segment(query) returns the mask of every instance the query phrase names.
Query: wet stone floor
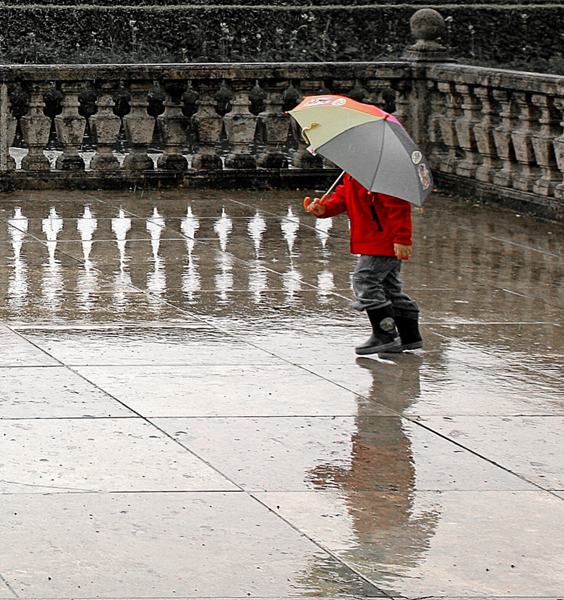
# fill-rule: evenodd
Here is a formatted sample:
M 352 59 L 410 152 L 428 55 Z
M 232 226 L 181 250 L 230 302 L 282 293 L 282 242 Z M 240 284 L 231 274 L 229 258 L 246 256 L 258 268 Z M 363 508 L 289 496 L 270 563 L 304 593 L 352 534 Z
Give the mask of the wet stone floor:
M 422 306 L 423 351 L 356 359 L 353 348 L 369 335 L 366 318 L 351 308 L 350 277 L 356 259 L 348 254 L 348 223 L 345 216 L 317 222 L 301 209 L 301 192 L 255 193 L 177 191 L 148 193 L 27 192 L 0 196 L 0 598 L 422 598 L 562 598 L 564 593 L 564 303 L 563 226 L 436 195 L 414 216 L 415 256 L 404 267 L 405 288 Z

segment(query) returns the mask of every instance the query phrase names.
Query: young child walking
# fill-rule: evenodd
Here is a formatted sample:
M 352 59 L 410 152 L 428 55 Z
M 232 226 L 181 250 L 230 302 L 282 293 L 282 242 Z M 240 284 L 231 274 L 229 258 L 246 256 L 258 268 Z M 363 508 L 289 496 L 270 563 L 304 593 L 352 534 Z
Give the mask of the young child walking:
M 392 196 L 368 191 L 349 175 L 345 174 L 342 182 L 324 203 L 317 197 L 305 208 L 319 218 L 332 217 L 347 212 L 350 222 L 350 253 L 360 255 L 353 275 L 354 309 L 366 312 L 372 326 L 372 334 L 368 340 L 354 349 L 357 355 L 365 355 L 383 352 L 399 352 L 424 347 L 418 324 L 420 311 L 416 302 L 403 292 L 400 275 L 403 260 L 408 260 L 412 253 L 411 203 Z

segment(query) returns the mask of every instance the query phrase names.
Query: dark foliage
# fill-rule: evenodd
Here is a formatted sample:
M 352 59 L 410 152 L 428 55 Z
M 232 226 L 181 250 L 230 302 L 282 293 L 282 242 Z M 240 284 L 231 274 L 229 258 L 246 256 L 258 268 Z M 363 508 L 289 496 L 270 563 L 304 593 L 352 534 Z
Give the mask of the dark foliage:
M 0 40 L 0 60 L 5 63 L 131 63 L 150 62 L 369 61 L 398 58 L 412 41 L 408 22 L 420 4 L 372 5 L 349 2 L 345 5 L 324 5 L 326 0 L 311 0 L 311 6 L 294 6 L 298 0 L 279 0 L 271 5 L 253 6 L 255 0 L 243 0 L 248 6 L 221 6 L 177 3 L 173 0 L 161 0 L 160 5 L 142 5 L 145 0 L 133 0 L 138 6 L 105 6 L 71 5 L 71 0 L 54 0 L 38 6 L 15 1 L 11 6 L 0 6 L 0 14 L 3 30 Z M 532 6 L 525 3 L 516 4 L 507 0 L 507 4 L 484 2 L 476 5 L 433 4 L 447 20 L 446 42 L 452 55 L 462 62 L 564 74 L 562 43 L 564 36 L 564 5 L 538 2 Z

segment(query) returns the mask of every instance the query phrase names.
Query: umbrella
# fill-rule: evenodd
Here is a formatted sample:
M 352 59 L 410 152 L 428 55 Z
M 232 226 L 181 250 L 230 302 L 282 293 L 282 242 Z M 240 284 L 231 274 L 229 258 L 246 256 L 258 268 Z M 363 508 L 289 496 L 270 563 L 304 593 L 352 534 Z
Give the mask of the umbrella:
M 433 189 L 433 180 L 428 162 L 401 124 L 395 117 L 375 106 L 358 102 L 343 96 L 333 95 L 307 96 L 289 113 L 300 125 L 304 138 L 310 145 L 309 150 L 323 156 L 344 170 L 368 190 L 391 195 L 421 206 L 428 195 Z

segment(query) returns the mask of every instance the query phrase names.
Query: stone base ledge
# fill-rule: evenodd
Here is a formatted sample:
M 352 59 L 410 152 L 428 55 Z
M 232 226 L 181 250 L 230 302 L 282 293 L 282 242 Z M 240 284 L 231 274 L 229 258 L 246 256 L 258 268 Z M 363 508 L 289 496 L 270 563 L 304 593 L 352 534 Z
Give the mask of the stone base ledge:
M 553 197 L 546 197 L 510 188 L 501 187 L 451 174 L 439 173 L 434 173 L 436 181 L 435 185 L 440 193 L 447 193 L 455 197 L 466 200 L 472 200 L 493 206 L 499 206 L 546 220 L 564 222 L 564 202 Z
M 264 169 L 234 170 L 206 170 L 190 171 L 183 173 L 161 170 L 137 172 L 120 171 L 103 173 L 50 171 L 46 173 L 37 172 L 15 171 L 0 173 L 0 192 L 8 192 L 18 190 L 122 190 L 171 188 L 202 189 L 208 188 L 219 189 L 286 189 L 323 190 L 328 188 L 340 174 L 340 170 L 328 169 L 318 169 L 304 170 L 292 169 L 268 170 Z

